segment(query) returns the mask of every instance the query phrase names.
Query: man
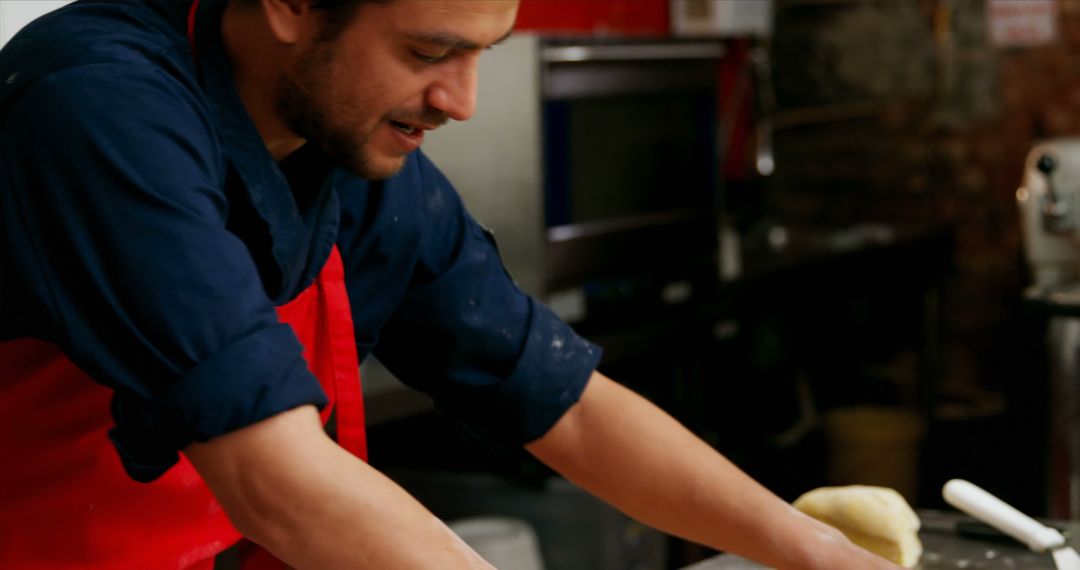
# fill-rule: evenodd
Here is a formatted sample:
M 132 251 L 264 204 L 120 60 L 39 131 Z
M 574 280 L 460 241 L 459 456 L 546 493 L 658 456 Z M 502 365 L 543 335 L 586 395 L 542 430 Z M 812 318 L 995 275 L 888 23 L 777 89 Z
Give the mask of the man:
M 27 27 L 0 54 L 0 267 L 0 416 L 0 443 L 8 459 L 0 479 L 0 566 L 26 568 L 205 568 L 242 535 L 298 568 L 483 568 L 490 567 L 411 497 L 365 463 L 355 361 L 373 351 L 404 380 L 427 392 L 477 434 L 498 445 L 522 445 L 554 469 L 633 516 L 666 531 L 781 568 L 893 568 L 770 494 L 648 402 L 594 371 L 600 352 L 515 288 L 503 271 L 490 238 L 466 213 L 450 185 L 418 149 L 426 131 L 474 112 L 477 57 L 511 33 L 516 1 L 391 1 L 259 0 L 148 2 L 87 1 L 73 4 Z M 338 443 L 324 431 L 332 411 Z

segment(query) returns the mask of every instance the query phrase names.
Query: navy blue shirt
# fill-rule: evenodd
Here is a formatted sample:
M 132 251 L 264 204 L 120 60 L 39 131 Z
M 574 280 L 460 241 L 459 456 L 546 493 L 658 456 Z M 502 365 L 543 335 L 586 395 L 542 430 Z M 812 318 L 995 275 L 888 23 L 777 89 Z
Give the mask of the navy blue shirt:
M 152 481 L 176 462 L 178 450 L 303 404 L 325 405 L 326 397 L 304 363 L 300 343 L 273 311 L 311 284 L 336 242 L 342 253 L 360 357 L 373 353 L 403 381 L 432 395 L 437 404 L 495 447 L 519 445 L 541 436 L 577 400 L 601 353 L 543 306 L 520 291 L 505 272 L 491 236 L 469 216 L 452 185 L 420 151 L 409 156 L 402 173 L 383 182 L 366 181 L 333 166 L 318 151 L 306 146 L 277 165 L 268 153 L 236 94 L 220 37 L 221 2 L 204 0 L 196 19 L 196 56 L 184 32 L 189 2 L 83 1 L 66 7 L 27 26 L 0 53 L 0 341 L 32 336 L 52 342 L 91 377 L 114 390 L 112 439 L 131 477 Z

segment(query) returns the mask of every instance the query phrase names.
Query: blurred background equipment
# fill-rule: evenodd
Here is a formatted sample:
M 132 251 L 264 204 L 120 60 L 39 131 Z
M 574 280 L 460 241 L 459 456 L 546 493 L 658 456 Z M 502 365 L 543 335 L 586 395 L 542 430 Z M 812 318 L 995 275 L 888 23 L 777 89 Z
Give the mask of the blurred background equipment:
M 1046 141 L 1033 147 L 1027 157 L 1023 183 L 1016 193 L 1026 255 L 1035 283 L 1025 291 L 1025 298 L 1036 313 L 1045 317 L 1049 378 L 1050 437 L 1048 459 L 1048 511 L 1051 516 L 1074 520 L 1080 520 L 1080 379 L 1080 274 L 1080 138 L 1060 138 Z

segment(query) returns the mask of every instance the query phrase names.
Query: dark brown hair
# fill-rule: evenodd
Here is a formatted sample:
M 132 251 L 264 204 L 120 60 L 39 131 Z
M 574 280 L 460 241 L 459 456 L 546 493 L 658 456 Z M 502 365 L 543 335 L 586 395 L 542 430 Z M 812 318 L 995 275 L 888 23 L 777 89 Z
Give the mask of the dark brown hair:
M 318 39 L 319 42 L 329 42 L 336 39 L 354 18 L 359 7 L 366 3 L 374 3 L 385 4 L 393 0 L 312 0 L 311 7 L 324 12 L 323 26 Z
M 324 13 L 323 27 L 317 41 L 326 42 L 335 40 L 354 18 L 359 7 L 366 3 L 386 4 L 393 0 L 311 0 L 311 7 Z M 257 4 L 259 0 L 239 0 L 242 4 L 251 5 Z

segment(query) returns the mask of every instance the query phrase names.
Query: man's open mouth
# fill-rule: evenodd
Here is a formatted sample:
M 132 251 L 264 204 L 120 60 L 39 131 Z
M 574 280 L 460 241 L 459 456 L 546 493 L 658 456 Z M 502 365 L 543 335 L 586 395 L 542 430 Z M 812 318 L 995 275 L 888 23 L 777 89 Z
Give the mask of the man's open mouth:
M 414 127 L 408 125 L 397 121 L 391 120 L 390 123 L 396 128 L 405 134 L 410 135 L 414 134 L 418 130 Z

